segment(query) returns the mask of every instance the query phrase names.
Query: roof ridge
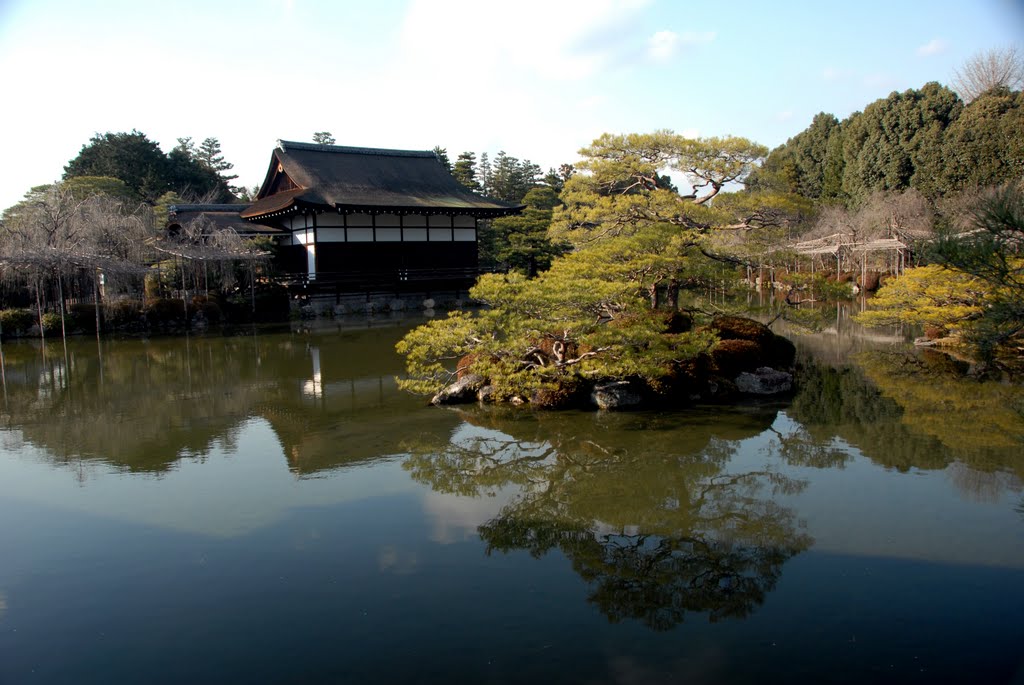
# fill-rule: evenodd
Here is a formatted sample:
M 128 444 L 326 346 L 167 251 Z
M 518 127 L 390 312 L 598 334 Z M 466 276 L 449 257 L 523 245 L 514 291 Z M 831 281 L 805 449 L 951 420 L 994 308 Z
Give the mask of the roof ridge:
M 350 154 L 409 157 L 437 158 L 434 150 L 406 150 L 379 148 L 345 146 L 289 141 L 278 139 L 276 148 L 286 151 L 290 149 L 321 152 L 334 152 Z

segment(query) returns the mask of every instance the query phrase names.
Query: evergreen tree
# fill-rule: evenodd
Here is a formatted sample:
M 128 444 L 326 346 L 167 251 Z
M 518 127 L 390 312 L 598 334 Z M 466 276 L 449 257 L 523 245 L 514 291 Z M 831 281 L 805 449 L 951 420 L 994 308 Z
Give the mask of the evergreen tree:
M 477 170 L 477 178 L 480 188 L 481 193 L 488 196 L 492 194 L 492 169 L 488 154 L 485 152 L 480 155 L 479 164 Z
M 433 151 L 437 158 L 450 174 L 452 171 L 452 165 L 447 154 L 446 149 L 439 146 L 434 146 Z
M 238 175 L 228 175 L 223 173 L 232 169 L 233 165 L 225 160 L 221 151 L 221 146 L 218 139 L 214 137 L 209 137 L 204 139 L 194 154 L 194 158 L 201 164 L 216 173 L 220 178 L 226 182 L 236 179 Z
M 480 191 L 480 185 L 476 178 L 476 155 L 472 152 L 468 151 L 460 153 L 454 166 L 452 173 L 459 182 L 466 187 L 476 191 Z
M 334 145 L 336 141 L 333 135 L 328 131 L 318 131 L 313 134 L 312 137 L 313 142 L 317 144 L 330 145 Z
M 500 151 L 495 158 L 493 171 L 490 182 L 490 193 L 493 197 L 510 202 L 520 201 L 530 189 L 538 185 L 541 174 L 540 167 L 526 159 L 521 161 L 517 158 L 509 155 L 504 151 Z
M 946 132 L 943 142 L 942 169 L 943 189 L 948 192 L 975 186 L 989 186 L 1024 177 L 1024 91 L 1013 92 L 1005 88 L 996 88 L 984 92 L 970 103 Z
M 521 214 L 492 220 L 482 235 L 481 247 L 484 259 L 505 271 L 512 270 L 518 271 L 530 278 L 549 268 L 553 259 L 567 251 L 569 247 L 564 243 L 552 241 L 548 234 L 555 206 L 559 204 L 557 194 L 550 187 L 536 187 L 527 192 L 521 201 L 527 206 Z
M 65 166 L 64 179 L 80 176 L 106 176 L 120 179 L 140 199 L 151 202 L 171 188 L 171 175 L 170 163 L 157 144 L 136 129 L 129 132 L 96 134 L 83 146 L 78 155 Z
M 845 128 L 843 152 L 844 162 L 843 192 L 855 199 L 864 198 L 873 190 L 898 191 L 913 187 L 932 197 L 941 189 L 936 187 L 942 171 L 942 139 L 945 129 L 959 116 L 963 105 L 954 92 L 938 83 L 929 83 L 919 90 L 910 89 L 902 93 L 892 93 L 888 98 L 871 103 L 863 112 L 851 116 Z
M 189 137 L 178 139 L 178 145 L 167 155 L 163 154 L 158 145 L 136 129 L 129 133 L 96 134 L 65 167 L 64 179 L 85 176 L 105 176 L 120 179 L 138 199 L 151 203 L 168 191 L 174 191 L 187 198 L 217 202 L 228 202 L 234 199 L 226 180 L 234 177 L 222 178 L 215 169 L 199 161 L 200 152 Z M 207 151 L 213 153 L 214 164 L 225 165 L 222 156 L 218 162 L 219 146 L 214 139 L 206 139 Z

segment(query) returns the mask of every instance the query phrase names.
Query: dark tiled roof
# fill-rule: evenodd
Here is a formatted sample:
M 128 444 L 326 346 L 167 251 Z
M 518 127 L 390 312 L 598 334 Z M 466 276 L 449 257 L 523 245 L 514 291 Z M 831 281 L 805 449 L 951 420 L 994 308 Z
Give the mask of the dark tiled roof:
M 270 227 L 245 221 L 240 215 L 240 211 L 246 208 L 246 204 L 180 204 L 170 206 L 169 225 L 184 225 L 196 220 L 210 221 L 216 230 L 231 229 L 240 234 L 270 234 L 281 233 L 280 229 Z
M 480 216 L 498 216 L 516 213 L 521 210 L 521 206 L 482 196 L 461 185 L 444 167 L 433 152 L 350 147 L 280 141 L 273 154 L 267 177 L 257 201 L 242 213 L 243 218 L 256 218 L 293 207 L 308 206 L 335 209 L 452 210 Z M 275 177 L 279 166 L 299 188 L 270 195 L 262 196 L 271 180 Z
M 173 213 L 182 212 L 229 212 L 233 211 L 237 213 L 249 206 L 243 203 L 225 204 L 195 204 L 183 203 L 169 206 L 169 211 Z

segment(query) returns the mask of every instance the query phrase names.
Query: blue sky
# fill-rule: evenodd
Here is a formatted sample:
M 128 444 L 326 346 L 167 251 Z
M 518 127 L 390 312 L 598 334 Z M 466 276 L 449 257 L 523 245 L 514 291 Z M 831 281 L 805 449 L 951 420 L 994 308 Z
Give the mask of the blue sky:
M 0 0 L 0 77 L 8 163 L 0 172 L 0 208 L 14 204 L 29 187 L 58 179 L 64 166 L 96 132 L 140 130 L 169 150 L 179 136 L 216 137 L 245 186 L 261 182 L 276 139 L 309 140 L 314 131 L 330 130 L 340 144 L 417 149 L 445 146 L 453 159 L 462 150 L 493 153 L 501 150 L 547 167 L 576 160 L 576 151 L 604 132 L 643 132 L 666 127 L 690 135 L 742 135 L 773 147 L 802 130 L 819 110 L 845 116 L 892 92 L 934 81 L 948 83 L 953 70 L 976 51 L 1024 42 L 1024 0 L 804 2 L 697 3 L 668 0 L 519 0 L 513 3 L 478 0 L 345 1 L 285 0 L 162 2 Z

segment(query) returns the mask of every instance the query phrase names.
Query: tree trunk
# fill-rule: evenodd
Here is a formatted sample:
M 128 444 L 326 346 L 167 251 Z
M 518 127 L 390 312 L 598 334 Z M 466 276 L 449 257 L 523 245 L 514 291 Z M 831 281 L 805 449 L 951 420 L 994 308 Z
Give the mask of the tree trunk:
M 674 311 L 678 310 L 679 298 L 679 283 L 677 279 L 674 278 L 670 279 L 666 294 L 667 305 Z

